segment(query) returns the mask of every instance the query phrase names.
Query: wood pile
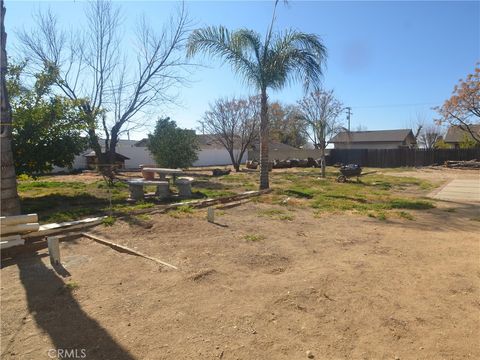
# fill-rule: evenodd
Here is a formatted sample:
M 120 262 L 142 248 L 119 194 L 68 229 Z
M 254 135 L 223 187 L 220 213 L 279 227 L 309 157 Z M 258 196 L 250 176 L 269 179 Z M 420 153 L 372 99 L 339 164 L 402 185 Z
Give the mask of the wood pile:
M 29 214 L 25 215 L 9 216 L 4 216 L 0 217 L 0 232 L 1 236 L 0 247 L 2 249 L 6 249 L 15 246 L 23 245 L 25 241 L 23 238 L 27 233 L 35 232 L 39 230 L 38 218 L 37 214 Z
M 449 168 L 466 169 L 480 169 L 480 162 L 475 159 L 467 161 L 446 161 L 445 163 L 445 167 Z

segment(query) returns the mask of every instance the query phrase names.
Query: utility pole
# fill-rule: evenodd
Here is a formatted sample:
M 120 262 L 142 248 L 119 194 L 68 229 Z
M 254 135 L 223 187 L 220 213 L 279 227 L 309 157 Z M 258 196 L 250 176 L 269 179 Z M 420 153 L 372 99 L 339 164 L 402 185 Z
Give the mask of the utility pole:
M 351 107 L 346 107 L 345 109 L 347 110 L 347 114 L 348 128 L 348 132 L 350 132 L 350 118 L 353 113 L 351 111 Z

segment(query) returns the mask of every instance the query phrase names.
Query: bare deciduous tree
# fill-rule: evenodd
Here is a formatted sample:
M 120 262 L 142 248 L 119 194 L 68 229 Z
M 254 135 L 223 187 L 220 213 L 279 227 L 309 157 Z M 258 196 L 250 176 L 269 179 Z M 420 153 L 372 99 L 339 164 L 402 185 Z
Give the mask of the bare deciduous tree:
M 240 169 L 240 163 L 246 151 L 251 144 L 258 139 L 259 131 L 259 108 L 259 96 L 246 99 L 221 99 L 216 101 L 205 114 L 201 123 L 204 130 L 212 137 L 212 141 L 217 141 L 228 151 L 233 165 L 237 173 Z
M 339 116 L 343 110 L 343 105 L 334 95 L 333 90 L 328 91 L 320 90 L 310 93 L 298 102 L 299 108 L 304 120 L 309 128 L 307 133 L 315 148 L 322 150 L 321 155 L 321 175 L 325 178 L 325 149 L 332 139 L 341 129 L 341 122 Z
M 83 114 L 91 146 L 95 153 L 99 164 L 105 164 L 103 173 L 112 176 L 111 171 L 115 158 L 115 148 L 121 135 L 135 128 L 145 125 L 147 111 L 162 104 L 174 102 L 177 97 L 169 91 L 186 81 L 185 72 L 186 68 L 182 50 L 188 33 L 188 19 L 183 5 L 179 10 L 159 32 L 155 32 L 144 19 L 139 21 L 135 35 L 135 48 L 128 47 L 122 40 L 121 28 L 122 20 L 120 10 L 110 1 L 98 0 L 88 4 L 86 9 L 87 25 L 83 31 L 74 31 L 68 33 L 60 29 L 52 12 L 38 13 L 35 18 L 36 27 L 32 30 L 18 32 L 24 55 L 33 61 L 33 65 L 54 68 L 57 74 L 55 83 L 66 96 L 76 101 Z M 104 153 L 100 143 L 99 133 L 105 137 Z M 130 54 L 137 54 L 134 59 Z
M 439 125 L 433 124 L 428 125 L 423 125 L 419 135 L 417 139 L 418 144 L 422 147 L 426 149 L 433 149 L 437 143 L 442 137 L 442 131 Z

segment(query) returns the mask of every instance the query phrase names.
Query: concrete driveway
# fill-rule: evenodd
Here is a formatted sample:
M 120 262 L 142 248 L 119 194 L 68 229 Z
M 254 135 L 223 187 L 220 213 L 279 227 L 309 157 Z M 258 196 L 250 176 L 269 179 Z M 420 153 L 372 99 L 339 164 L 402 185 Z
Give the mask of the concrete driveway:
M 455 179 L 446 184 L 443 188 L 431 197 L 438 199 L 443 200 L 448 200 L 462 202 L 480 202 L 480 177 L 476 179 Z

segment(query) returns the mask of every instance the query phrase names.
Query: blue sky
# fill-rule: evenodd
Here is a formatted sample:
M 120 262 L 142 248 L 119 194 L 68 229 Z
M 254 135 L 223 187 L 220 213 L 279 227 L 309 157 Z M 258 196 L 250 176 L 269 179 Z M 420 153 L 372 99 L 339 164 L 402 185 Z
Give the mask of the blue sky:
M 442 103 L 451 93 L 455 84 L 473 70 L 476 62 L 480 61 L 480 2 L 386 1 L 381 2 L 351 1 L 328 2 L 324 1 L 290 1 L 287 6 L 280 5 L 276 27 L 280 30 L 291 27 L 302 31 L 315 33 L 321 36 L 329 52 L 323 86 L 328 89 L 334 89 L 338 97 L 345 105 L 352 107 L 352 128 L 362 125 L 370 130 L 401 128 L 409 127 L 419 113 L 430 120 L 436 115 L 431 108 Z M 209 104 L 219 97 L 250 95 L 253 91 L 242 84 L 241 80 L 233 74 L 230 67 L 214 60 L 197 58 L 206 67 L 196 68 L 191 77 L 192 83 L 180 91 L 181 106 L 158 109 L 158 115 L 170 115 L 181 127 L 195 128 Z M 222 2 L 186 1 L 189 14 L 196 27 L 207 25 L 224 25 L 232 29 L 246 27 L 264 33 L 271 16 L 273 3 L 269 1 Z M 6 0 L 7 13 L 6 24 L 10 45 L 15 42 L 14 30 L 31 24 L 31 14 L 35 9 L 50 7 L 64 26 L 81 25 L 84 1 L 31 2 Z M 161 25 L 179 3 L 152 1 L 142 2 L 117 1 L 128 21 L 124 22 L 126 34 L 134 22 L 143 12 L 153 25 Z M 271 99 L 294 104 L 303 94 L 302 86 L 298 84 L 270 94 Z M 146 131 L 130 134 L 134 138 L 141 138 Z

